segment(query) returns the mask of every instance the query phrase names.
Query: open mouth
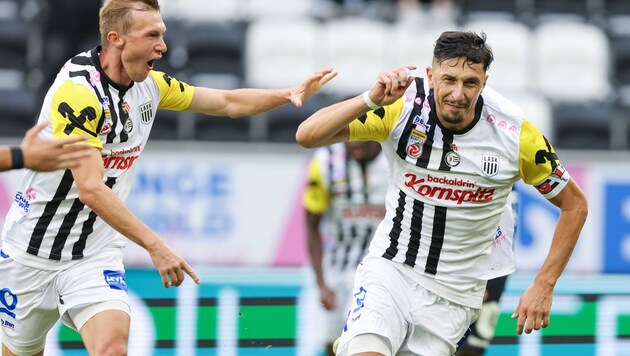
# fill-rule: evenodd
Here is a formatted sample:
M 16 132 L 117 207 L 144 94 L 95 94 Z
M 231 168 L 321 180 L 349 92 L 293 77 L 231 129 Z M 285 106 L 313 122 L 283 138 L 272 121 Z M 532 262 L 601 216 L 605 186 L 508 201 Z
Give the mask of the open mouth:
M 153 67 L 156 61 L 155 59 L 148 61 L 147 64 L 152 70 L 153 68 Z

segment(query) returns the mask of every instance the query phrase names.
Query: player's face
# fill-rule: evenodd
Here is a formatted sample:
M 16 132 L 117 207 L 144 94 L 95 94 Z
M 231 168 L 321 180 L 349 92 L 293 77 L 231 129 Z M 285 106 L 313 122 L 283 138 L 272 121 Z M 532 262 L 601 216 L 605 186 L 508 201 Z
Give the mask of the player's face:
M 144 81 L 153 67 L 155 61 L 161 58 L 167 47 L 164 41 L 164 34 L 166 31 L 166 27 L 159 12 L 152 10 L 147 11 L 132 11 L 132 24 L 127 34 L 123 35 L 125 42 L 121 57 L 125 70 L 132 81 L 139 82 Z
M 454 130 L 459 130 L 465 128 L 474 118 L 476 102 L 479 96 L 486 83 L 487 77 L 482 64 L 478 63 L 470 63 L 461 57 L 454 59 L 446 60 L 441 63 L 434 62 L 432 67 L 427 70 L 430 88 L 434 89 L 434 94 L 436 105 L 437 116 L 445 127 Z

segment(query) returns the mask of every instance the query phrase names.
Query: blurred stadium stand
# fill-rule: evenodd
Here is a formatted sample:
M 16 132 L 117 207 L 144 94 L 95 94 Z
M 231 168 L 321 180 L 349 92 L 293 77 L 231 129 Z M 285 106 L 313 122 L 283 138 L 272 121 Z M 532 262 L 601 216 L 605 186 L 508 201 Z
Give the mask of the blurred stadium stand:
M 320 105 L 361 92 L 382 71 L 407 63 L 417 64 L 422 75 L 431 55 L 433 41 L 444 29 L 469 29 L 486 32 L 497 58 L 490 68 L 490 84 L 521 105 L 524 112 L 548 134 L 558 148 L 591 149 L 628 149 L 630 145 L 630 0 L 455 0 L 452 14 L 432 12 L 421 6 L 416 10 L 398 7 L 395 0 L 294 0 L 290 1 L 224 0 L 209 4 L 202 0 L 162 0 L 162 11 L 168 30 L 166 39 L 170 50 L 156 67 L 192 84 L 228 89 L 239 87 L 284 87 L 293 85 L 316 69 L 332 66 L 341 73 L 304 111 L 291 108 L 240 120 L 214 119 L 183 113 L 159 112 L 152 137 L 163 140 L 186 140 L 256 142 L 294 142 L 293 129 Z M 72 20 L 44 14 L 55 5 L 55 0 L 0 0 L 0 120 L 4 123 L 0 137 L 18 137 L 33 123 L 48 83 L 47 72 L 61 66 L 65 60 L 51 49 L 50 26 Z M 65 41 L 86 46 L 86 37 L 72 38 L 78 31 L 70 31 Z M 97 14 L 90 10 L 89 20 L 95 23 Z

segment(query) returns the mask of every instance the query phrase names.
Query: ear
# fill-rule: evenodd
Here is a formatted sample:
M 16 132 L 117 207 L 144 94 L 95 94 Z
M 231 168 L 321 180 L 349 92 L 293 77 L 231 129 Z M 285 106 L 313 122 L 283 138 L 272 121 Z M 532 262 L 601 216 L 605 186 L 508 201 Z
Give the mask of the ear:
M 107 34 L 107 38 L 110 45 L 114 46 L 116 48 L 120 49 L 124 46 L 125 42 L 124 38 L 121 37 L 117 32 L 113 31 L 112 31 Z
M 426 73 L 427 79 L 429 86 L 430 89 L 434 89 L 433 78 L 433 71 L 431 66 L 427 66 L 429 67 L 426 67 Z

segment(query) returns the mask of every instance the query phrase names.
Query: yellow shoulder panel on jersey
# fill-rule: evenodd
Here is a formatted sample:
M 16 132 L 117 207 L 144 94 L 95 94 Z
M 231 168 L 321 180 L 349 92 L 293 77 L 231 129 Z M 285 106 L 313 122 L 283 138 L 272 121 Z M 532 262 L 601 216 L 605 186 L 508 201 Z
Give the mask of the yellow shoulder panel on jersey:
M 330 195 L 324 185 L 323 178 L 323 173 L 320 165 L 317 159 L 313 158 L 311 161 L 308 171 L 308 184 L 305 190 L 303 198 L 303 205 L 308 212 L 315 214 L 321 214 L 328 210 L 330 203 Z
M 160 90 L 160 101 L 157 109 L 162 109 L 180 111 L 188 108 L 192 100 L 195 88 L 182 81 L 176 79 L 163 72 L 157 71 L 151 71 L 150 74 Z
M 88 136 L 88 144 L 99 149 L 103 148 L 97 130 L 101 115 L 101 106 L 95 94 L 85 86 L 80 84 L 76 84 L 71 81 L 65 81 L 56 91 L 53 96 L 51 108 L 50 117 L 54 138 L 61 138 L 72 136 L 84 135 Z
M 389 135 L 392 129 L 398 120 L 403 110 L 403 99 L 401 98 L 392 104 L 373 111 L 370 111 L 353 121 L 349 125 L 349 141 L 366 141 L 371 140 L 381 142 L 385 141 Z
M 533 124 L 524 119 L 522 126 L 520 137 L 519 170 L 519 174 L 525 183 L 532 185 L 537 185 L 544 181 L 549 176 L 553 173 L 555 166 L 559 164 L 559 160 L 552 146 L 538 129 Z

